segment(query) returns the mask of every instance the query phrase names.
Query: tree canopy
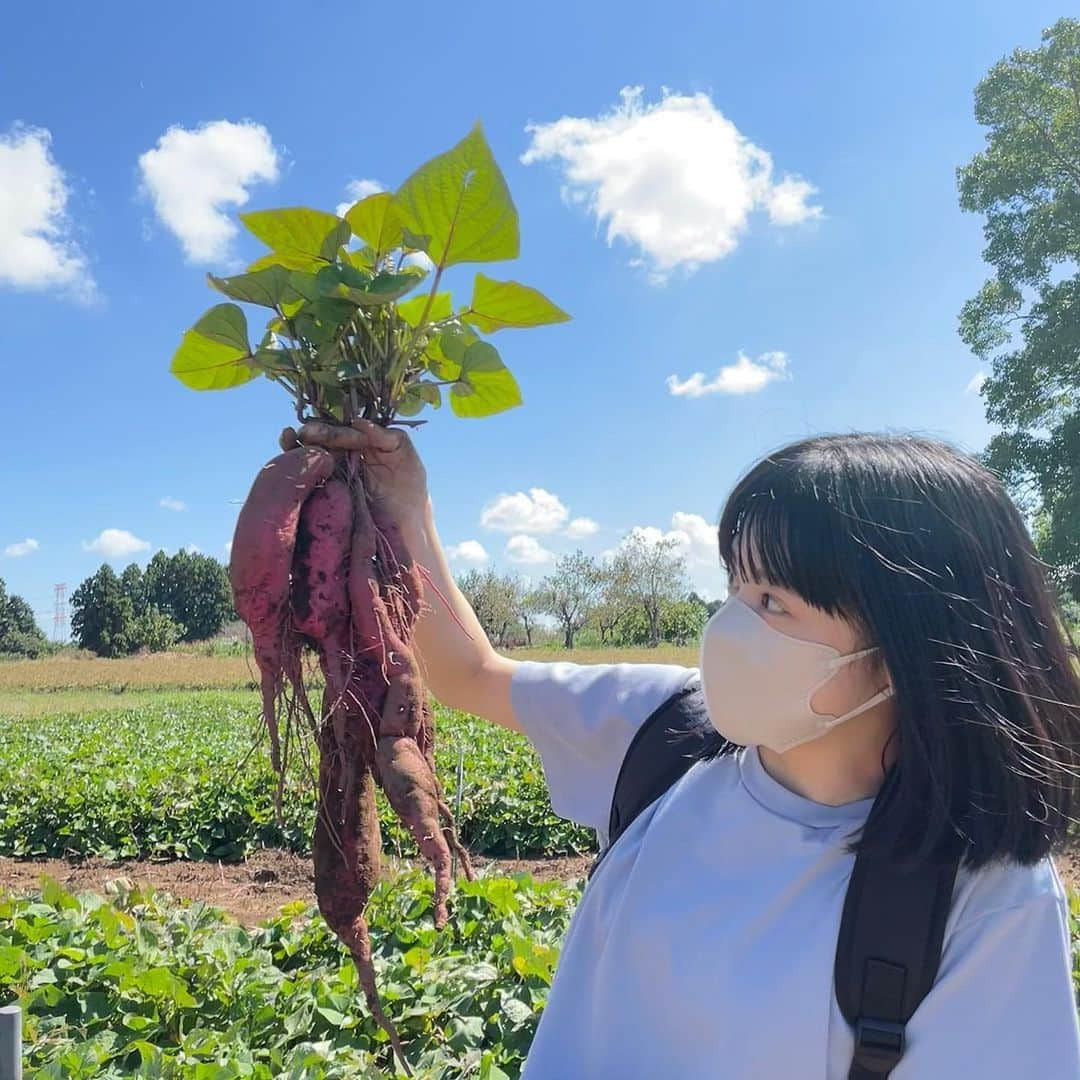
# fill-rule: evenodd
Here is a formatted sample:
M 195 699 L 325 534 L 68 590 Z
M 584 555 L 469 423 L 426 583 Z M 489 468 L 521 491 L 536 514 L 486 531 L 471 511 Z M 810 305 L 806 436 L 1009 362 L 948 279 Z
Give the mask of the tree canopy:
M 975 117 L 987 129 L 986 147 L 958 171 L 960 203 L 965 210 L 984 214 L 985 258 L 996 272 L 960 312 L 960 337 L 993 369 L 982 390 L 989 420 L 1002 428 L 989 443 L 986 456 L 1031 515 L 1037 548 L 1066 593 L 1080 600 L 1080 19 L 1062 19 L 1043 32 L 1041 48 L 1017 51 L 993 66 L 975 90 Z

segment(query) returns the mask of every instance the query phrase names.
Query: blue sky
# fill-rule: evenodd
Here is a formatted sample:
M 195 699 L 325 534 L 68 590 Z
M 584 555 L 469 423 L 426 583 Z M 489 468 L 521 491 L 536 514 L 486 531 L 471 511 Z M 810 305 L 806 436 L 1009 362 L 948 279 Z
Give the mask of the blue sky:
M 579 546 L 599 556 L 636 527 L 676 533 L 699 589 L 721 591 L 709 529 L 732 482 L 762 453 L 809 433 L 836 430 L 917 430 L 979 450 L 991 434 L 970 383 L 980 367 L 956 336 L 957 311 L 983 280 L 981 222 L 958 209 L 954 173 L 984 142 L 972 115 L 972 89 L 991 64 L 1017 46 L 1032 47 L 1063 9 L 1040 0 L 904 4 L 569 3 L 388 6 L 334 3 L 234 5 L 193 0 L 163 13 L 152 5 L 19 5 L 8 16 L 0 53 L 0 362 L 6 393 L 0 574 L 51 633 L 54 582 L 74 588 L 107 558 L 116 568 L 191 544 L 223 560 L 240 502 L 291 416 L 287 395 L 264 380 L 224 393 L 187 391 L 166 369 L 182 332 L 216 299 L 203 277 L 245 263 L 261 251 L 253 238 L 227 235 L 238 210 L 302 204 L 331 209 L 362 179 L 393 187 L 481 120 L 521 215 L 521 258 L 479 268 L 538 287 L 574 316 L 566 325 L 500 333 L 500 351 L 521 385 L 525 406 L 478 422 L 440 411 L 414 436 L 427 465 L 440 535 L 464 571 L 483 548 L 490 564 L 538 577 L 554 556 Z M 448 278 L 464 300 L 474 267 Z

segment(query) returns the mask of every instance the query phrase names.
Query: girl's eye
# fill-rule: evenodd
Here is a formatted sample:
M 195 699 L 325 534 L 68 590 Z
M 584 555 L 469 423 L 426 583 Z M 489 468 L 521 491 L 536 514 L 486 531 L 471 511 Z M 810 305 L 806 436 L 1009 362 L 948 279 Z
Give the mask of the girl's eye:
M 762 606 L 767 612 L 775 614 L 781 614 L 786 613 L 786 610 L 778 598 L 770 593 L 766 592 L 761 595 L 760 601 Z

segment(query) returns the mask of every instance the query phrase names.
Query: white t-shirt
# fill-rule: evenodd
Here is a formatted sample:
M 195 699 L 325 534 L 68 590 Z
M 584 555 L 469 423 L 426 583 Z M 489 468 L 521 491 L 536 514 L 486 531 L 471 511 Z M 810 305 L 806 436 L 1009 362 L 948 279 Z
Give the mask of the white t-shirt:
M 550 995 L 525 1066 L 523 1080 L 678 1077 L 735 1080 L 846 1080 L 854 1040 L 834 998 L 833 967 L 843 901 L 854 858 L 842 849 L 848 833 L 866 818 L 872 799 L 832 807 L 805 799 L 774 781 L 753 749 L 695 765 L 627 829 L 588 885 L 568 929 Z M 1010 864 L 958 874 L 938 979 L 907 1026 L 908 1049 L 892 1079 L 1075 1080 L 1080 1076 L 1080 1032 L 1072 988 L 1066 895 L 1049 858 L 1033 868 Z M 585 664 L 526 661 L 515 669 L 511 684 L 512 711 L 540 755 L 555 813 L 596 829 L 603 843 L 618 769 L 634 733 L 659 704 L 697 674 L 696 669 L 656 664 Z

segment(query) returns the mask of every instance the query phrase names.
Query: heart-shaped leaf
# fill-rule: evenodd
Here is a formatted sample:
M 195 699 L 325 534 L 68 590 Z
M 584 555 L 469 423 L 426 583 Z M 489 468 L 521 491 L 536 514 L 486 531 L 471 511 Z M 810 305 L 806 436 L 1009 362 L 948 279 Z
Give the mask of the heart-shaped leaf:
M 425 249 L 439 268 L 467 261 L 479 262 L 515 258 L 519 252 L 518 217 L 504 178 L 477 123 L 469 134 L 450 150 L 428 161 L 407 178 L 394 197 L 394 205 L 405 228 L 412 233 L 430 238 Z
M 245 354 L 250 353 L 246 318 L 241 308 L 234 304 L 224 303 L 209 309 L 196 323 L 192 329 L 197 333 L 210 340 L 227 345 Z
M 194 390 L 215 390 L 232 388 L 248 382 L 259 374 L 247 352 L 205 337 L 191 329 L 186 332 L 170 363 L 170 371 L 185 385 Z
M 497 282 L 478 272 L 474 284 L 473 296 L 468 309 L 461 313 L 461 318 L 487 334 L 506 327 L 529 327 L 568 321 L 570 317 L 538 291 L 513 281 Z
M 393 195 L 389 192 L 378 192 L 358 201 L 344 215 L 353 233 L 368 244 L 378 256 L 401 246 L 402 226 L 393 203 Z
M 248 230 L 275 252 L 294 252 L 317 256 L 328 261 L 334 259 L 339 248 L 347 242 L 352 232 L 347 222 L 330 213 L 305 207 L 288 207 L 240 214 L 240 219 Z
M 214 288 L 235 300 L 272 308 L 294 294 L 290 287 L 291 271 L 281 266 L 273 265 L 260 270 L 230 277 L 221 278 L 208 274 L 208 281 Z

